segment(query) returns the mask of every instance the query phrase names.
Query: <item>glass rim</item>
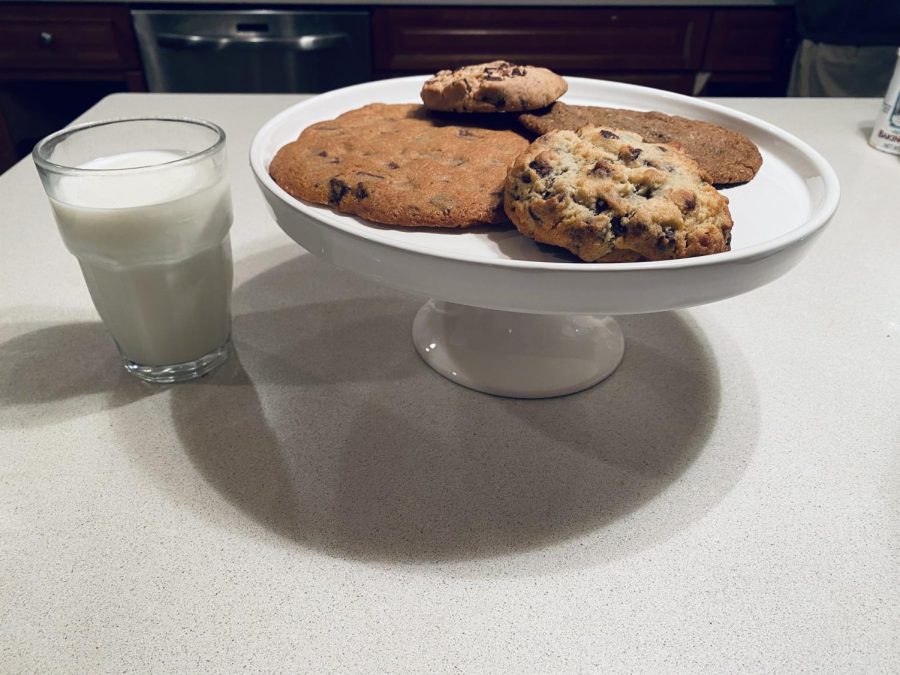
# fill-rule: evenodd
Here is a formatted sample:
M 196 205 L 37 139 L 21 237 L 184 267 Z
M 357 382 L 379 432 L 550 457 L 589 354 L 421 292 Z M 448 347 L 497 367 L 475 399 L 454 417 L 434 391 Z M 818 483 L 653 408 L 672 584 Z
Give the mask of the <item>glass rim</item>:
M 31 153 L 34 163 L 39 169 L 50 172 L 72 175 L 116 175 L 143 172 L 198 160 L 216 153 L 224 146 L 226 139 L 225 131 L 218 125 L 212 122 L 195 118 L 168 116 L 137 116 L 105 119 L 85 122 L 65 127 L 41 139 L 35 146 Z M 67 137 L 87 129 L 131 122 L 166 122 L 188 124 L 207 128 L 216 134 L 216 140 L 209 146 L 181 157 L 164 162 L 132 167 L 113 169 L 101 169 L 81 168 L 52 162 L 44 156 L 45 150 Z

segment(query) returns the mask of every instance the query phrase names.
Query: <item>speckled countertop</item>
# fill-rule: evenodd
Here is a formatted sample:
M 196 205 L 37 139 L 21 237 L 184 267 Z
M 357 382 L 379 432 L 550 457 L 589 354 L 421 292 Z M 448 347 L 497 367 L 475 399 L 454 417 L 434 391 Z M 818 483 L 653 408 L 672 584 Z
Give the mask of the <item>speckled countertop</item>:
M 682 311 L 620 319 L 629 345 L 614 376 L 589 391 L 555 400 L 519 401 L 489 397 L 454 385 L 426 367 L 410 345 L 409 325 L 422 299 L 402 295 L 326 265 L 291 242 L 268 216 L 247 164 L 249 141 L 262 122 L 298 99 L 292 96 L 122 95 L 103 100 L 86 118 L 158 113 L 210 118 L 227 129 L 236 215 L 234 325 L 237 359 L 199 383 L 169 387 L 146 386 L 124 374 L 89 300 L 76 260 L 64 250 L 33 166 L 26 160 L 0 178 L 0 670 L 4 672 L 433 672 L 895 672 L 900 659 L 900 257 L 898 158 L 869 149 L 864 136 L 879 104 L 874 100 L 730 100 L 725 103 L 783 126 L 821 150 L 840 175 L 844 194 L 837 215 L 808 257 L 784 278 L 738 298 Z

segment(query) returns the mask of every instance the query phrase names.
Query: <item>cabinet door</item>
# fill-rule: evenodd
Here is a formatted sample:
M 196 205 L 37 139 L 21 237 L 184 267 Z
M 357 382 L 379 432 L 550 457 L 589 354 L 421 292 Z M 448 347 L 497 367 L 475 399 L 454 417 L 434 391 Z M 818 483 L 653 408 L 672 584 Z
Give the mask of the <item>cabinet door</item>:
M 69 71 L 82 69 L 103 70 L 127 70 L 140 68 L 129 16 L 124 6 L 73 4 L 22 3 L 0 5 L 0 71 Z
M 786 57 L 793 48 L 794 23 L 792 10 L 783 8 L 754 8 L 750 9 L 724 9 L 713 12 L 709 41 L 703 63 L 703 70 L 713 72 L 775 72 L 782 68 Z
M 713 13 L 709 39 L 702 67 L 706 84 L 701 93 L 712 96 L 783 96 L 786 90 L 796 40 L 793 10 L 789 8 L 749 8 L 745 9 L 723 8 Z
M 699 67 L 710 15 L 708 10 L 643 8 L 553 8 L 374 8 L 373 15 L 375 68 L 381 76 L 405 73 L 427 73 L 446 68 L 498 59 L 549 67 L 563 74 L 671 72 L 695 70 Z

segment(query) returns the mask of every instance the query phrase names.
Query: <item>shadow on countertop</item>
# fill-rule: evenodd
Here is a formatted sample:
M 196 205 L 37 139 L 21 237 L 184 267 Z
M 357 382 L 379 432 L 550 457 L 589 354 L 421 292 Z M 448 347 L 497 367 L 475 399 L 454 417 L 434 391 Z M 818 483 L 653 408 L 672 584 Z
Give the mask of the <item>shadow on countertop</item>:
M 720 405 L 720 379 L 709 348 L 684 312 L 620 318 L 627 340 L 625 360 L 610 379 L 587 391 L 562 398 L 532 401 L 491 397 L 455 385 L 430 370 L 418 357 L 410 341 L 410 323 L 422 301 L 383 288 L 304 255 L 257 276 L 235 290 L 235 332 L 238 355 L 226 368 L 194 386 L 172 388 L 171 412 L 183 446 L 202 475 L 241 512 L 295 542 L 339 557 L 399 564 L 451 563 L 540 551 L 537 567 L 596 563 L 598 549 L 610 560 L 667 538 L 699 516 L 731 489 L 749 460 L 753 443 L 709 445 Z M 603 532 L 608 539 L 580 560 L 564 543 Z M 712 453 L 696 483 L 674 493 L 670 489 L 703 453 Z M 745 392 L 748 401 L 743 438 L 755 438 L 754 392 Z M 660 506 L 614 533 L 615 524 L 657 500 Z M 284 296 L 292 288 L 300 302 Z
M 125 372 L 113 341 L 99 320 L 90 322 L 9 324 L 5 327 L 14 337 L 0 342 L 0 429 L 40 427 L 124 406 L 146 397 L 160 394 L 164 389 L 138 381 Z
M 617 559 L 658 544 L 705 514 L 736 485 L 751 457 L 759 429 L 759 396 L 739 349 L 730 350 L 729 374 L 741 386 L 739 403 L 731 402 L 723 429 L 720 375 L 710 347 L 687 311 L 618 318 L 626 336 L 626 355 L 617 372 L 596 387 L 567 397 L 542 400 L 512 400 L 479 394 L 445 380 L 421 362 L 410 341 L 411 321 L 422 302 L 337 269 L 305 254 L 258 274 L 234 290 L 234 336 L 237 352 L 222 369 L 195 383 L 168 387 L 145 385 L 125 374 L 100 322 L 39 326 L 0 344 L 0 392 L 6 426 L 31 427 L 136 403 L 142 406 L 111 417 L 123 446 L 150 477 L 187 508 L 228 528 L 252 521 L 302 546 L 344 559 L 422 569 L 479 561 L 478 574 L 540 574 Z M 134 435 L 133 417 L 166 413 L 179 443 L 150 449 Z M 193 477 L 161 470 L 160 453 L 184 453 L 199 473 Z M 235 509 L 227 509 L 213 494 L 223 496 Z M 78 354 L 81 358 L 59 361 L 60 354 Z M 742 432 L 734 434 L 735 406 Z M 16 384 L 31 377 L 30 387 Z

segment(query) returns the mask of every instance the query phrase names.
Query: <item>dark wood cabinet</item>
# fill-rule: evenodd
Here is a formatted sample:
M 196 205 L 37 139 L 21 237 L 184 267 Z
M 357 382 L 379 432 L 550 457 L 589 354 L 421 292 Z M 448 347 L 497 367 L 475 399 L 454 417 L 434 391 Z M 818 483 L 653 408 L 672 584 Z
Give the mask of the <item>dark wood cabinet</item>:
M 713 12 L 708 41 L 701 70 L 710 75 L 703 93 L 711 95 L 783 95 L 786 89 L 793 54 L 797 44 L 793 11 L 782 8 L 735 8 Z
M 129 14 L 125 5 L 87 4 L 16 3 L 0 5 L 0 172 L 28 153 L 35 142 L 45 135 L 65 125 L 105 95 L 118 91 L 146 91 L 145 84 Z
M 373 9 L 373 40 L 375 73 L 381 77 L 433 72 L 439 69 L 498 59 L 541 65 L 565 74 L 616 80 L 692 94 L 710 93 L 732 87 L 732 93 L 783 95 L 793 44 L 794 22 L 791 7 L 712 8 L 708 7 L 473 8 L 405 7 L 377 7 Z
M 617 9 L 599 8 L 577 9 L 556 8 L 552 9 L 394 8 L 375 8 L 373 18 L 376 71 L 384 74 L 422 72 L 501 58 L 519 62 L 539 62 L 543 66 L 568 73 L 641 72 L 660 70 L 660 63 L 670 64 L 667 70 L 698 69 L 703 56 L 703 40 L 708 28 L 709 12 L 688 9 Z

